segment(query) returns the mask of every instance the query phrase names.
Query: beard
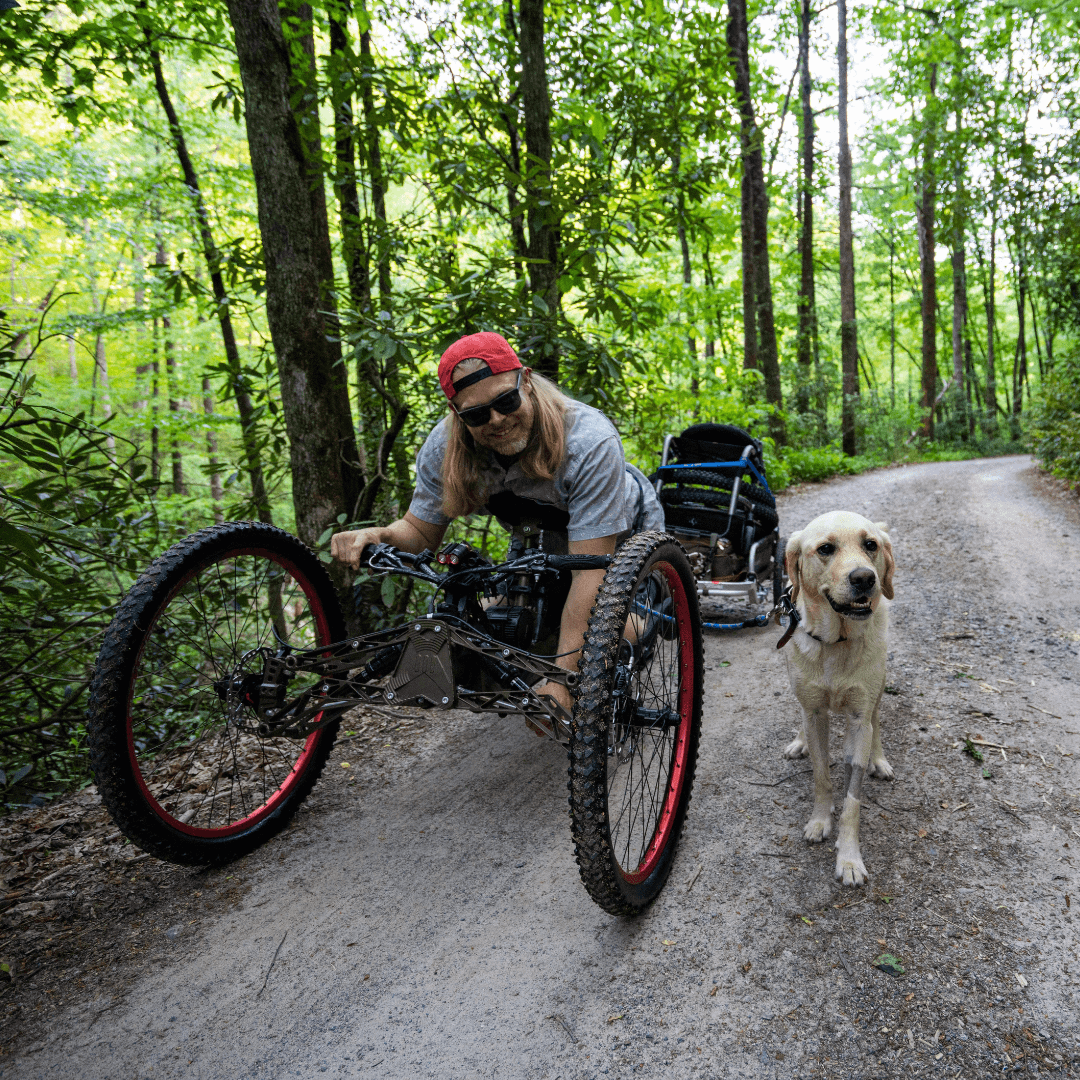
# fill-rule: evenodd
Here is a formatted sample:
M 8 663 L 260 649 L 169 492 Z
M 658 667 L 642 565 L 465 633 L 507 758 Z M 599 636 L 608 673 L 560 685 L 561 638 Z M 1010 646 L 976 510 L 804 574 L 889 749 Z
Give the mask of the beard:
M 512 428 L 509 424 L 503 430 L 511 429 L 505 437 L 495 438 L 490 434 L 482 435 L 474 433 L 472 437 L 475 443 L 506 457 L 512 457 L 522 454 L 528 447 L 532 439 L 535 420 L 534 416 L 532 425 L 527 426 L 516 420 Z
M 524 452 L 528 445 L 530 440 L 530 436 L 528 432 L 524 432 L 520 436 L 509 439 L 498 440 L 495 444 L 489 447 L 494 450 L 506 457 L 516 456 Z

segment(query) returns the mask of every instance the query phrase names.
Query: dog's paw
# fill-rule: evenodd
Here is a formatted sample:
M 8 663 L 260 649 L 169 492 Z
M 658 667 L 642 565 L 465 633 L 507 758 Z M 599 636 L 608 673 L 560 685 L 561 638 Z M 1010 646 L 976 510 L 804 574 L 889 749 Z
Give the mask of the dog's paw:
M 832 819 L 830 814 L 825 816 L 815 816 L 805 825 L 803 833 L 804 839 L 812 843 L 819 843 L 831 835 L 832 829 Z
M 801 732 L 793 741 L 786 746 L 783 752 L 783 757 L 787 759 L 795 759 L 808 755 L 808 748 L 804 736 Z
M 843 886 L 861 886 L 866 882 L 869 876 L 858 849 L 853 852 L 838 852 L 836 864 L 835 877 L 842 880 Z
M 894 770 L 883 754 L 881 756 L 872 759 L 869 763 L 867 772 L 869 776 L 889 780 L 893 779 L 894 775 Z

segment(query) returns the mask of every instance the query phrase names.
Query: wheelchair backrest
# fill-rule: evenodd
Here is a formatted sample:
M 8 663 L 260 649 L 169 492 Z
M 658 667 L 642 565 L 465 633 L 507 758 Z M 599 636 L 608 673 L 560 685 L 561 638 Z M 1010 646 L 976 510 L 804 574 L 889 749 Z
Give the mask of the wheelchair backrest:
M 764 471 L 761 442 L 742 429 L 735 426 L 710 423 L 689 426 L 678 436 L 671 439 L 665 464 L 688 464 L 712 462 L 734 462 L 740 460 L 747 446 L 752 448 L 749 457 L 760 470 Z

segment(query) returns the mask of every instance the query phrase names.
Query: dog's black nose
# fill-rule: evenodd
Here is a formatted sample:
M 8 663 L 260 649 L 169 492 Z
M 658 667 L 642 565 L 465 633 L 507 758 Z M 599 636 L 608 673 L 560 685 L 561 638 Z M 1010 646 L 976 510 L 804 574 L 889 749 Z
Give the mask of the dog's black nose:
M 858 568 L 850 572 L 849 577 L 849 581 L 854 591 L 859 594 L 866 594 L 872 591 L 876 583 L 877 579 L 875 571 L 869 568 Z

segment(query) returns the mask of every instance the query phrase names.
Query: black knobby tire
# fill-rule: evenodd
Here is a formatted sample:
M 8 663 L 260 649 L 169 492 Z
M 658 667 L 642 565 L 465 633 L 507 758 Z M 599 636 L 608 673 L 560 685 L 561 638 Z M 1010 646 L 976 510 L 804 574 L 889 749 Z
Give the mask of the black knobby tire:
M 190 865 L 222 864 L 250 851 L 282 829 L 311 790 L 325 764 L 338 730 L 337 720 L 301 739 L 262 737 L 255 714 L 242 697 L 259 692 L 263 659 L 255 650 L 263 646 L 276 651 L 282 639 L 295 649 L 327 645 L 344 637 L 344 625 L 333 584 L 313 552 L 292 535 L 263 523 L 237 522 L 207 528 L 179 542 L 154 561 L 129 590 L 106 633 L 91 686 L 88 726 L 91 765 L 101 797 L 120 830 L 143 850 L 168 861 Z M 301 674 L 289 686 L 290 697 L 317 680 Z
M 581 879 L 592 898 L 611 915 L 631 915 L 640 912 L 658 895 L 670 872 L 691 796 L 700 732 L 703 672 L 702 640 L 695 579 L 684 550 L 669 534 L 646 532 L 630 538 L 620 549 L 599 590 L 586 635 L 572 725 L 569 784 L 573 838 Z
M 730 495 L 733 480 L 731 476 L 718 471 L 698 469 L 680 469 L 664 474 L 665 487 L 672 485 L 693 485 L 725 491 Z M 744 478 L 740 485 L 740 496 L 745 496 L 754 502 L 775 509 L 775 498 L 769 490 L 762 485 Z

